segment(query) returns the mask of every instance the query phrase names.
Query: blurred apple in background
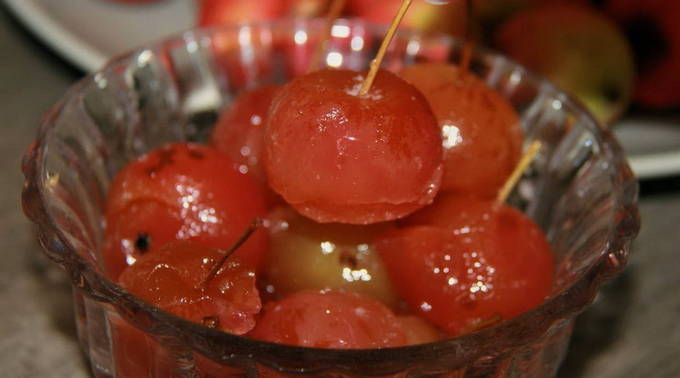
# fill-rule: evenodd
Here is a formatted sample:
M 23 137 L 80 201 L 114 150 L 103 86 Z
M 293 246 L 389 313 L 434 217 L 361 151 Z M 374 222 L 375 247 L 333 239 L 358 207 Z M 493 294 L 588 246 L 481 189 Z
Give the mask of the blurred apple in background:
M 241 23 L 251 21 L 263 21 L 276 19 L 282 17 L 286 14 L 287 8 L 285 2 L 277 0 L 199 0 L 198 26 L 226 24 L 227 23 Z
M 473 29 L 468 35 L 484 38 L 512 58 L 552 80 L 584 103 L 602 123 L 609 124 L 624 112 L 632 97 L 645 108 L 666 108 L 680 105 L 680 51 L 680 0 L 471 0 L 474 18 L 470 24 Z M 270 20 L 292 16 L 301 18 L 324 17 L 332 0 L 199 0 L 199 25 L 207 25 Z M 459 37 L 466 35 L 467 0 L 451 0 L 447 5 L 433 5 L 424 0 L 414 0 L 402 23 L 403 27 L 430 32 L 444 32 Z M 344 15 L 388 25 L 401 4 L 401 0 L 346 0 Z M 633 88 L 636 67 L 638 78 Z
M 509 18 L 514 13 L 525 10 L 529 8 L 540 4 L 543 0 L 473 0 L 474 14 L 477 22 L 486 33 L 491 32 L 499 25 Z
M 589 0 L 472 0 L 473 6 L 473 12 L 475 19 L 475 23 L 478 24 L 477 28 L 481 29 L 482 35 L 487 38 L 493 35 L 498 26 L 505 22 L 516 13 L 540 6 L 555 4 L 580 4 L 585 6 L 589 5 Z
M 289 3 L 287 13 L 289 16 L 307 18 L 318 17 L 323 16 L 327 13 L 331 0 L 286 0 L 285 2 Z
M 631 50 L 625 37 L 615 24 L 595 10 L 582 6 L 559 4 L 548 4 L 516 13 L 496 31 L 494 39 L 495 46 L 510 57 L 526 66 L 531 70 L 545 76 L 584 103 L 602 124 L 608 124 L 620 116 L 627 106 L 632 96 L 635 69 Z
M 114 2 L 130 4 L 144 4 L 153 3 L 161 1 L 162 0 L 109 0 L 107 1 Z
M 198 25 L 200 26 L 230 23 L 239 23 L 251 21 L 267 21 L 288 16 L 309 18 L 324 15 L 331 0 L 199 0 Z
M 467 12 L 466 7 L 466 0 L 452 0 L 449 4 L 439 5 L 433 5 L 424 0 L 414 0 L 401 23 L 402 27 L 423 31 L 434 32 L 444 32 L 457 36 L 461 36 L 465 34 Z M 389 25 L 400 6 L 403 0 L 347 0 L 347 12 L 353 16 L 372 22 Z
M 680 107 L 680 0 L 609 0 L 598 2 L 605 12 L 619 23 L 632 45 L 636 60 L 638 76 L 634 95 L 637 103 L 645 107 L 654 108 Z

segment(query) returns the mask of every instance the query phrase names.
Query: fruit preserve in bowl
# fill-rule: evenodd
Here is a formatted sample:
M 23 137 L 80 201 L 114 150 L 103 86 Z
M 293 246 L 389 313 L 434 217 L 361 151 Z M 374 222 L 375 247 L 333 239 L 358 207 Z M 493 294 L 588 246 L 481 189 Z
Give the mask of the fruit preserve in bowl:
M 97 377 L 236 376 L 298 376 L 349 377 L 354 376 L 553 377 L 564 355 L 575 318 L 593 300 L 601 284 L 625 268 L 630 244 L 639 229 L 636 181 L 616 140 L 573 100 L 551 84 L 500 55 L 481 50 L 473 52 L 468 67 L 511 105 L 517 115 L 526 142 L 539 140 L 543 146 L 506 202 L 526 214 L 545 234 L 552 252 L 546 291 L 540 302 L 526 311 L 473 327 L 457 326 L 455 335 L 410 345 L 388 343 L 372 349 L 315 348 L 260 340 L 267 327 L 259 327 L 248 337 L 214 329 L 220 318 L 204 317 L 202 323 L 152 305 L 129 292 L 145 275 L 135 276 L 124 269 L 136 255 L 120 260 L 121 281 L 106 254 L 106 232 L 114 227 L 107 215 L 109 189 L 115 191 L 117 173 L 128 163 L 149 152 L 207 141 L 221 114 L 236 104 L 239 95 L 254 89 L 284 83 L 306 73 L 325 28 L 320 21 L 283 20 L 271 23 L 247 24 L 190 31 L 112 60 L 104 68 L 78 82 L 46 115 L 37 138 L 25 155 L 23 168 L 26 179 L 23 194 L 24 213 L 37 225 L 38 236 L 47 256 L 64 268 L 72 278 L 79 340 Z M 384 28 L 355 20 L 337 20 L 322 61 L 330 69 L 366 70 L 383 36 Z M 393 73 L 422 62 L 461 62 L 463 44 L 442 35 L 428 35 L 404 31 L 397 34 L 382 64 Z M 297 290 L 297 282 L 315 270 L 325 269 L 321 260 L 307 261 L 295 247 L 314 242 L 308 235 L 327 231 L 289 208 L 272 212 L 303 226 L 304 233 L 271 237 L 268 243 L 289 250 L 295 261 L 280 255 L 267 256 L 281 268 L 269 272 L 272 280 L 283 276 L 280 286 Z M 409 245 L 433 243 L 442 235 L 415 228 L 423 242 L 419 244 L 397 237 L 382 243 L 399 259 L 413 258 Z M 332 231 L 349 244 L 358 235 L 387 232 L 392 227 L 379 223 L 370 226 L 342 225 Z M 291 314 L 319 306 L 318 292 L 302 291 L 280 302 L 297 300 Z M 293 316 L 272 308 L 255 321 L 271 327 Z M 528 269 L 538 264 L 537 260 L 509 249 L 505 260 Z M 334 294 L 323 298 L 333 306 L 341 302 L 358 303 L 359 294 Z M 422 286 L 429 276 L 403 277 L 406 288 Z M 235 201 L 249 204 L 254 192 L 241 185 Z M 280 205 L 283 199 L 272 193 L 264 195 L 266 206 Z M 386 301 L 396 308 L 405 306 L 400 298 L 388 295 Z M 244 163 L 239 169 L 252 172 L 256 178 L 264 173 Z M 351 271 L 347 280 L 362 280 L 366 273 Z M 136 248 L 148 249 L 149 239 L 134 240 Z M 121 228 L 140 219 L 132 213 Z M 480 169 L 492 155 L 478 157 Z M 187 156 L 197 155 L 199 147 L 188 148 Z M 334 333 L 336 329 L 318 328 L 316 332 Z M 167 159 L 181 161 L 180 151 Z M 147 190 L 162 193 L 164 187 L 151 187 Z M 245 274 L 239 284 L 245 285 L 251 276 Z M 272 293 L 260 286 L 262 298 Z M 465 177 L 477 174 L 468 167 Z M 371 306 L 357 305 L 365 312 Z M 218 185 L 219 176 L 209 182 Z

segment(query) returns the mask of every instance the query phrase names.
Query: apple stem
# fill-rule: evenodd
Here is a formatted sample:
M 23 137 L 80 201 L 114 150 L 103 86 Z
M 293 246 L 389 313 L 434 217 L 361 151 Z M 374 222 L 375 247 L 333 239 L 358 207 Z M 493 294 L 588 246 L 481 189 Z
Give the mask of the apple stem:
M 369 71 L 359 91 L 359 95 L 365 95 L 369 92 L 385 54 L 394 36 L 399 25 L 410 5 L 413 0 L 402 0 L 402 3 L 398 11 L 386 33 L 381 45 L 375 58 L 371 62 Z
M 316 49 L 309 66 L 307 74 L 317 70 L 320 64 L 322 55 L 326 51 L 329 42 L 334 21 L 339 17 L 345 6 L 346 0 L 334 0 L 331 5 L 325 19 L 325 28 L 320 42 Z
M 503 204 L 519 180 L 522 174 L 530 164 L 540 149 L 542 145 L 540 141 L 535 140 L 531 144 L 528 149 L 523 155 L 515 168 L 498 193 L 496 200 L 496 204 Z
M 251 223 L 246 230 L 232 246 L 225 252 L 221 258 L 213 267 L 209 273 L 202 282 L 200 286 L 204 287 L 215 277 L 226 261 L 236 250 L 242 246 L 257 229 L 263 225 L 263 221 L 259 218 L 255 218 Z

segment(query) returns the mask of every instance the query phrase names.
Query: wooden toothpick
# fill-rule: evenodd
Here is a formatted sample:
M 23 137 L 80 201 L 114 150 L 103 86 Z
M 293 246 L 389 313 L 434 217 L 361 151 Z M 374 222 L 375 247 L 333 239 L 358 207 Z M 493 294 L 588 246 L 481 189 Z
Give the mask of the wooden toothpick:
M 387 50 L 401 21 L 402 20 L 412 1 L 410 0 L 403 0 L 401 5 L 396 15 L 387 31 L 376 56 L 371 62 L 369 71 L 359 91 L 359 95 L 365 95 L 369 92 L 382 61 Z
M 522 174 L 530 164 L 540 149 L 542 145 L 540 141 L 533 141 L 528 149 L 523 155 L 510 176 L 506 181 L 501 189 L 498 193 L 496 200 L 496 204 L 503 204 L 519 180 Z
M 226 261 L 237 249 L 241 247 L 258 228 L 263 225 L 263 221 L 259 218 L 255 218 L 246 230 L 240 237 L 224 254 L 213 266 L 209 273 L 201 283 L 199 287 L 205 288 L 210 281 L 215 277 Z

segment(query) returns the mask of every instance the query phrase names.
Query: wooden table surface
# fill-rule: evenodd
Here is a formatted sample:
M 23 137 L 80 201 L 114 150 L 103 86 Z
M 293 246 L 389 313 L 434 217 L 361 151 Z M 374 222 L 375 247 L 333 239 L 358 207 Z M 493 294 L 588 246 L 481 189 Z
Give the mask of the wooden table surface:
M 76 378 L 89 376 L 89 370 L 76 342 L 70 287 L 65 274 L 42 255 L 34 237 L 31 226 L 22 214 L 20 203 L 22 176 L 19 169 L 22 153 L 32 140 L 42 113 L 58 100 L 69 86 L 82 75 L 37 40 L 0 5 L 0 285 L 0 377 L 61 377 Z M 609 378 L 618 377 L 680 377 L 680 233 L 680 177 L 643 183 L 640 203 L 643 225 L 626 272 L 606 288 L 594 306 L 579 318 L 571 348 L 559 377 Z

